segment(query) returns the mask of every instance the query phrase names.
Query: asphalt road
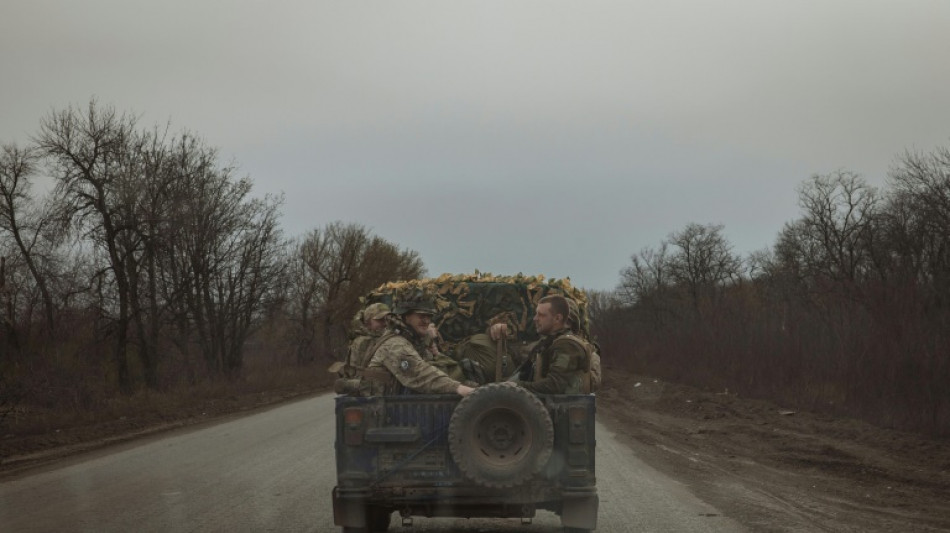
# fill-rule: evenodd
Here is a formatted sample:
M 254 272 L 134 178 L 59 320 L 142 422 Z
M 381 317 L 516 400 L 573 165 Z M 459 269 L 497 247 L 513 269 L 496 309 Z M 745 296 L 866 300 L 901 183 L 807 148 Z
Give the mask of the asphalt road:
M 251 532 L 282 531 L 339 532 L 333 524 L 330 493 L 335 481 L 333 395 L 325 395 L 214 425 L 73 458 L 39 472 L 30 473 L 0 482 L 0 532 L 92 532 L 203 531 Z M 625 532 L 744 531 L 742 527 L 688 492 L 685 487 L 642 462 L 602 424 L 597 425 L 597 468 L 600 508 L 598 532 Z M 402 529 L 395 515 L 390 530 L 412 532 L 505 532 L 536 533 L 561 531 L 557 515 L 542 510 L 528 527 L 515 520 L 483 519 L 435 519 L 415 518 L 411 529 Z

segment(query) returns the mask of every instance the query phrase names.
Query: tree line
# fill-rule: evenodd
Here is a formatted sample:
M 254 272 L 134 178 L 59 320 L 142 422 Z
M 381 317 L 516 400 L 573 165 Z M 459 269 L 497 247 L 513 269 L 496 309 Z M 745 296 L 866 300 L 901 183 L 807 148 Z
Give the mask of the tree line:
M 316 372 L 345 349 L 349 323 L 360 306 L 359 297 L 387 281 L 422 277 L 427 273 L 419 254 L 382 239 L 357 223 L 334 222 L 289 239 L 279 226 L 281 197 L 253 197 L 253 182 L 193 132 L 172 133 L 170 126 L 142 126 L 136 117 L 93 100 L 85 106 L 50 111 L 27 144 L 0 146 L 0 420 L 17 402 L 83 409 L 117 395 L 240 378 L 246 373 L 249 356 L 263 366 L 293 365 Z M 942 435 L 950 431 L 950 185 L 950 148 L 926 153 L 908 152 L 899 157 L 882 190 L 848 170 L 813 176 L 799 186 L 800 216 L 782 227 L 773 246 L 744 256 L 734 253 L 722 225 L 690 223 L 656 245 L 633 254 L 614 291 L 589 293 L 593 331 L 603 351 L 605 363 L 668 379 L 781 402 L 786 405 L 865 418 L 879 424 Z
M 389 279 L 421 277 L 425 271 L 417 253 L 399 248 L 357 224 L 332 223 L 296 239 L 287 239 L 279 226 L 281 197 L 252 197 L 252 179 L 240 176 L 234 164 L 223 163 L 217 151 L 191 132 L 171 133 L 170 126 L 142 126 L 136 117 L 93 100 L 86 106 L 54 110 L 41 120 L 38 131 L 26 146 L 2 145 L 0 155 L 0 411 L 20 400 L 53 402 L 52 398 L 71 397 L 82 405 L 110 395 L 240 376 L 252 337 L 264 328 L 280 332 L 283 342 L 260 349 L 266 358 L 311 361 L 329 354 L 345 341 L 344 326 L 358 309 L 357 297 Z
M 672 380 L 778 401 L 790 406 L 863 418 L 882 425 L 940 435 L 950 433 L 950 149 L 938 148 L 931 153 L 907 152 L 899 156 L 882 190 L 871 186 L 861 177 L 847 170 L 813 176 L 798 187 L 800 217 L 784 225 L 772 247 L 743 257 L 733 252 L 722 225 L 689 223 L 656 246 L 642 249 L 621 272 L 617 290 L 592 297 L 595 330 L 606 353 L 618 365 Z

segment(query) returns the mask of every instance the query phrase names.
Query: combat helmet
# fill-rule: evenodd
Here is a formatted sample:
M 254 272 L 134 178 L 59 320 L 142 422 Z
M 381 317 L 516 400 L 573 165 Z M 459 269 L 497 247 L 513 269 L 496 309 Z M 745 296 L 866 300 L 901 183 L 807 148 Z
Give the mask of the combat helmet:
M 423 313 L 433 315 L 437 313 L 436 305 L 432 298 L 422 293 L 412 293 L 399 298 L 394 302 L 393 313 L 397 315 L 404 315 L 412 312 Z

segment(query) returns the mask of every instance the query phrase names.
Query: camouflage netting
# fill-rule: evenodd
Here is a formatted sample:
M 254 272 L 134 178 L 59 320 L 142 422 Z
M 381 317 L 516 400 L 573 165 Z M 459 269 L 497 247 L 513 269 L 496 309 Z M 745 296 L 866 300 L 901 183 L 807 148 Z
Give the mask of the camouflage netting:
M 533 341 L 538 337 L 533 324 L 534 311 L 539 300 L 549 294 L 560 294 L 577 302 L 581 317 L 581 328 L 584 334 L 589 336 L 589 325 L 586 296 L 582 290 L 572 287 L 569 279 L 552 279 L 546 281 L 542 275 L 534 276 L 500 276 L 477 272 L 459 275 L 444 274 L 436 278 L 387 283 L 379 287 L 362 299 L 363 306 L 380 301 L 392 306 L 398 301 L 426 298 L 435 302 L 437 310 L 434 320 L 444 341 L 455 343 L 473 334 L 484 333 L 488 325 L 502 321 L 508 322 L 509 328 L 513 328 L 519 341 Z

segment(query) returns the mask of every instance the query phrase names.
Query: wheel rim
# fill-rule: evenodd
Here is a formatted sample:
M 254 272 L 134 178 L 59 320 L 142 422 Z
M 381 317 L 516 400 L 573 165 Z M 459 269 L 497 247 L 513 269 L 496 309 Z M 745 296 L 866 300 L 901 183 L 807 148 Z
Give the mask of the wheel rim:
M 531 447 L 533 438 L 530 431 L 526 430 L 530 422 L 521 415 L 511 409 L 497 408 L 485 413 L 476 421 L 474 435 L 477 448 L 484 461 L 495 466 L 502 467 L 521 461 L 526 453 Z

